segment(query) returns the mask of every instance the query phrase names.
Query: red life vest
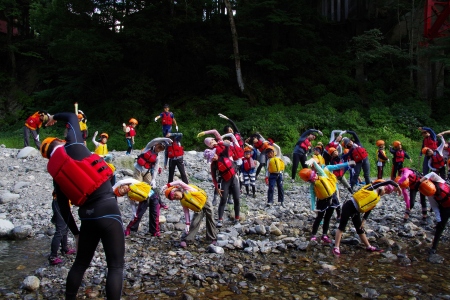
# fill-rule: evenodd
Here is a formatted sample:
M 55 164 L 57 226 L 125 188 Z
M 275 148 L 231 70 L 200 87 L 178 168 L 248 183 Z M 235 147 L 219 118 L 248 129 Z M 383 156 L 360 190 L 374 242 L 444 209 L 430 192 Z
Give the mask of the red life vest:
M 158 155 L 159 154 L 154 153 L 150 150 L 146 152 L 141 154 L 138 156 L 137 161 L 138 165 L 142 166 L 147 169 L 151 169 L 154 165 L 157 159 Z
M 219 171 L 220 175 L 223 179 L 223 180 L 228 181 L 235 175 L 235 169 L 234 169 L 232 161 L 229 158 L 225 157 L 219 157 L 219 158 L 217 161 Z
M 336 149 L 337 149 L 337 148 L 339 144 L 335 142 L 331 142 L 325 146 L 325 149 L 327 153 L 329 149 L 331 147 L 332 147 Z
M 405 153 L 404 150 L 401 149 L 396 151 L 394 157 L 395 155 L 395 162 L 404 162 L 405 157 Z
M 247 172 L 254 168 L 255 166 L 254 167 L 254 162 L 252 158 L 251 157 L 249 158 L 244 158 L 243 161 L 243 167 L 246 172 Z
M 306 138 L 299 146 L 306 151 L 308 151 L 311 145 L 311 144 L 310 140 Z
M 230 146 L 233 153 L 233 159 L 236 160 L 240 159 L 244 157 L 244 150 L 238 145 L 233 145 L 235 146 Z
M 441 206 L 445 208 L 450 207 L 450 187 L 448 184 L 444 183 L 440 183 L 434 182 L 434 183 L 436 187 L 436 192 L 434 196 L 434 198 L 438 203 Z
M 413 189 L 417 183 L 421 180 L 423 176 L 418 171 L 411 169 L 410 170 L 414 172 L 410 174 L 409 173 L 408 179 L 409 181 L 409 185 L 410 189 Z
M 269 146 L 269 142 L 265 141 L 263 143 L 263 141 L 258 139 L 258 140 L 254 145 L 261 153 Z
M 174 141 L 171 145 L 167 147 L 168 154 L 168 158 L 172 158 L 171 159 L 175 157 L 179 157 L 184 155 L 184 151 L 183 148 L 178 142 Z
M 345 168 L 341 168 L 343 169 L 334 170 L 333 173 L 335 176 L 339 178 L 343 176 L 345 171 Z M 342 163 L 344 162 L 338 157 L 335 157 L 337 158 L 331 160 L 331 164 L 334 165 L 336 165 Z
M 434 155 L 433 155 L 430 157 L 431 161 L 431 166 L 436 169 L 438 169 L 442 168 L 445 164 L 443 157 L 438 153 L 440 152 L 434 151 Z
M 239 133 L 235 133 L 234 135 L 238 142 L 239 146 L 243 148 L 244 144 L 244 142 L 240 134 Z
M 40 121 L 40 116 L 38 112 L 36 112 L 31 116 L 27 118 L 25 122 L 25 126 L 32 130 L 35 130 L 41 127 L 42 123 L 41 119 Z
M 136 135 L 136 131 L 135 130 L 132 126 L 128 125 L 127 128 L 128 126 L 129 130 L 130 131 L 126 132 L 126 138 L 130 138 Z
M 162 114 L 163 114 L 162 118 L 161 118 L 163 126 L 164 125 L 172 125 L 173 120 L 172 115 L 172 113 L 168 112 L 163 112 Z
M 109 180 L 113 176 L 113 172 L 111 169 L 101 157 L 96 154 L 93 154 L 80 161 L 72 159 L 66 152 L 63 146 L 55 150 L 48 163 L 47 168 L 48 171 L 55 181 L 60 187 L 62 192 L 70 199 L 72 204 L 79 206 L 83 205 L 87 198 L 98 188 L 105 182 Z
M 429 136 L 427 137 L 423 140 L 424 147 L 427 147 L 433 150 L 436 150 L 437 148 L 437 141 L 434 140 Z
M 354 147 L 351 156 L 352 158 L 356 163 L 360 162 L 368 156 L 366 149 L 360 146 L 356 147 Z

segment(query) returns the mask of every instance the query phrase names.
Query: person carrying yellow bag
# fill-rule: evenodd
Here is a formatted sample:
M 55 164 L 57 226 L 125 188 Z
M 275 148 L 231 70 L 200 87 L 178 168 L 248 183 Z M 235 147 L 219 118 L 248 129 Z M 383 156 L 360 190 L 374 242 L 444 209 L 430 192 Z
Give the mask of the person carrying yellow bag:
M 372 252 L 382 252 L 384 251 L 370 244 L 365 234 L 364 225 L 371 211 L 380 200 L 380 197 L 385 194 L 389 194 L 395 191 L 401 196 L 401 191 L 399 185 L 392 180 L 385 181 L 381 180 L 375 183 L 366 185 L 352 195 L 351 200 L 345 202 L 342 208 L 342 214 L 338 229 L 335 236 L 335 246 L 332 251 L 335 256 L 340 256 L 340 242 L 344 231 L 350 218 L 351 218 L 357 233 L 366 247 L 366 250 Z M 360 213 L 364 213 L 362 221 L 361 218 Z
M 327 234 L 328 232 L 330 220 L 335 208 L 339 207 L 339 201 L 336 194 L 336 186 L 337 178 L 332 172 L 332 171 L 350 166 L 354 166 L 354 161 L 348 161 L 350 162 L 334 165 L 329 165 L 324 168 L 320 167 L 315 159 L 310 159 L 304 163 L 313 167 L 311 168 L 303 168 L 299 173 L 299 177 L 305 181 L 310 183 L 311 204 L 312 210 L 317 211 L 317 215 L 313 224 L 311 241 L 316 241 L 317 239 L 316 234 L 323 219 L 323 230 L 322 241 L 326 243 L 331 243 L 331 241 Z M 318 200 L 316 204 L 315 202 L 316 196 Z
M 127 178 L 117 182 L 113 187 L 114 193 L 118 196 L 127 196 L 130 201 L 130 205 L 133 213 L 132 219 L 124 231 L 125 236 L 129 236 L 133 230 L 133 232 L 138 232 L 139 224 L 148 207 L 149 209 L 149 233 L 153 236 L 160 236 L 159 220 L 160 210 L 161 207 L 165 209 L 169 208 L 162 202 L 158 193 L 154 191 L 150 185 L 132 178 Z
M 215 244 L 217 239 L 216 232 L 216 228 L 213 217 L 212 205 L 207 196 L 205 191 L 192 184 L 187 184 L 180 180 L 168 183 L 164 189 L 164 193 L 167 199 L 172 200 L 179 200 L 183 208 L 186 224 L 185 231 L 181 238 L 180 247 L 187 247 L 188 243 L 193 243 L 200 226 L 203 217 L 206 217 L 206 240 L 212 242 L 210 243 Z M 189 211 L 190 210 L 194 211 L 194 215 L 191 223 Z

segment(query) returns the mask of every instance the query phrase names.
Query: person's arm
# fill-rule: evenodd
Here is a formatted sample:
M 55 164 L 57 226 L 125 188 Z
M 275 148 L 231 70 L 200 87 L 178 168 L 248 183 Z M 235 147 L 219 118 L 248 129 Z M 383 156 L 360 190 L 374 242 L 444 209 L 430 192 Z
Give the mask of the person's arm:
M 209 134 L 213 134 L 215 137 L 217 141 L 221 141 L 222 140 L 220 135 L 219 132 L 215 129 L 210 130 L 201 132 L 196 136 L 199 137 Z
M 150 149 L 154 146 L 159 143 L 163 143 L 170 144 L 172 143 L 172 140 L 170 138 L 166 138 L 162 137 L 164 138 L 156 138 L 150 141 L 142 151 L 143 152 L 145 152 Z
M 441 145 L 440 143 L 439 147 L 435 150 L 438 151 L 441 156 L 443 156 L 443 150 L 445 146 L 445 141 L 442 135 L 438 135 L 438 136 L 441 141 Z
M 282 157 L 281 148 L 275 143 L 273 143 L 273 147 L 274 147 L 277 153 L 277 154 L 276 156 L 280 158 Z
M 402 171 L 400 179 L 398 180 L 398 184 L 401 185 L 409 176 L 409 175 L 413 173 L 410 169 L 404 168 L 403 167 L 403 171 Z
M 188 227 L 190 224 L 190 216 L 189 209 L 185 207 L 183 207 L 183 211 L 185 216 L 185 219 L 186 223 L 185 223 Z M 189 227 L 188 230 L 186 231 L 189 231 Z
M 58 113 L 52 116 L 52 119 L 56 121 L 62 121 L 66 123 L 67 130 L 66 143 L 66 147 L 71 144 L 78 144 L 76 143 L 84 144 L 84 142 L 78 121 L 77 117 L 74 113 L 70 113 L 66 112 L 64 113 Z
M 312 162 L 316 171 L 320 177 L 321 176 L 327 177 L 326 173 L 324 171 L 321 166 L 320 167 L 318 163 L 317 165 L 317 163 L 313 158 Z
M 125 123 L 122 124 L 123 128 L 122 126 L 124 132 L 127 133 L 131 130 L 130 129 Z
M 61 191 L 59 185 L 54 182 L 54 189 L 57 196 L 57 200 L 59 208 L 61 215 L 68 227 L 74 236 L 79 234 L 79 230 L 72 213 L 71 210 L 68 197 Z
M 436 133 L 435 133 L 433 129 L 428 127 L 419 127 L 420 130 L 424 130 L 428 132 L 429 133 L 431 138 L 435 141 L 437 141 Z
M 239 133 L 239 130 L 233 120 L 230 119 L 226 116 L 220 113 L 217 115 L 222 118 L 227 120 L 231 125 L 233 129 L 234 133 Z
M 427 174 L 419 181 L 422 182 L 426 180 L 426 179 L 437 182 L 444 183 L 445 181 L 444 179 L 439 176 L 439 175 L 434 172 L 431 172 Z
M 162 117 L 162 113 L 161 113 L 155 117 L 154 121 L 157 122 L 158 119 Z
M 96 138 L 98 134 L 98 131 L 96 131 L 93 136 L 92 141 L 94 144 L 96 149 L 99 145 L 99 142 L 96 141 Z
M 341 169 L 344 169 L 352 165 L 354 165 L 354 162 L 352 161 L 347 162 L 333 165 L 327 165 L 325 168 L 332 172 L 333 171 Z
M 196 189 L 188 185 L 182 181 L 181 180 L 177 180 L 167 184 L 167 187 L 174 186 L 178 186 L 182 188 L 183 190 L 190 191 L 195 191 Z
M 235 136 L 233 135 L 235 134 L 229 133 L 222 135 L 221 138 L 222 140 L 227 137 L 230 137 L 232 140 L 234 144 L 235 146 L 236 144 L 239 148 L 239 144 Z
M 344 135 L 343 134 L 347 131 L 337 130 L 333 130 L 331 133 L 329 143 L 334 142 L 336 139 L 336 134 L 338 134 L 338 136 Z
M 309 186 L 310 192 L 310 198 L 311 210 L 315 211 L 315 201 L 316 195 L 314 189 L 314 183 L 310 183 L 310 188 Z
M 214 185 L 217 190 L 219 190 L 218 184 L 216 176 L 217 172 L 217 168 L 216 163 L 212 162 L 210 168 L 212 180 Z
M 380 150 L 378 150 L 378 154 L 379 158 L 383 159 L 381 160 L 386 160 L 386 161 L 390 159 L 385 155 L 384 151 Z
M 450 134 L 450 130 L 446 130 L 448 131 L 444 131 L 438 134 L 438 136 L 441 135 Z
M 408 159 L 412 162 L 411 158 L 405 150 L 404 154 L 406 159 Z
M 356 132 L 348 130 L 347 129 L 347 133 L 351 134 L 353 137 L 353 139 L 354 143 L 355 143 L 360 146 L 362 146 L 362 144 L 357 134 L 356 133 Z
M 395 158 L 396 150 L 390 146 L 389 147 L 389 152 L 394 155 Z

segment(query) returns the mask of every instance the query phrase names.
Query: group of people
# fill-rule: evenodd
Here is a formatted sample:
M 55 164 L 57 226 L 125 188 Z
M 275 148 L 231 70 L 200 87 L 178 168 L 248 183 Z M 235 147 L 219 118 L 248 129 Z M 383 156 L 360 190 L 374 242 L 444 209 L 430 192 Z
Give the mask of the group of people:
M 173 114 L 166 105 L 163 112 L 154 119 L 162 119 L 163 136 L 150 141 L 135 160 L 133 177 L 114 182 L 114 171 L 106 145 L 109 137 L 107 133 L 101 133 L 98 141 L 93 138 L 96 148 L 93 154 L 85 146 L 86 136 L 76 114 L 70 113 L 49 114 L 45 112 L 39 112 L 26 122 L 26 131 L 39 141 L 29 124 L 34 124 L 35 131 L 43 125 L 50 126 L 61 120 L 66 126 L 65 139 L 47 138 L 39 146 L 42 156 L 49 159 L 47 168 L 54 181 L 54 211 L 59 217 L 55 221 L 58 234 L 52 245 L 51 264 L 61 263 L 56 259 L 58 246 L 67 256 L 76 252 L 67 246 L 67 234 L 69 229 L 76 239 L 77 247 L 76 258 L 67 278 L 66 299 L 75 299 L 84 273 L 89 265 L 100 240 L 103 244 L 108 268 L 106 295 L 108 299 L 119 299 L 121 295 L 125 237 L 137 231 L 144 213 L 149 210 L 149 234 L 160 237 L 159 218 L 160 208 L 167 209 L 160 195 L 172 201 L 180 201 L 184 213 L 186 225 L 179 245 L 184 248 L 194 241 L 202 220 L 206 217 L 206 240 L 214 244 L 217 238 L 217 228 L 224 226 L 224 213 L 227 202 L 234 205 L 234 224 L 240 223 L 240 198 L 242 194 L 255 197 L 257 177 L 264 167 L 267 187 L 267 207 L 273 206 L 276 187 L 279 206 L 284 207 L 284 190 L 285 165 L 280 147 L 270 139 L 266 139 L 258 132 L 244 140 L 235 123 L 223 114 L 218 115 L 231 124 L 224 127 L 222 135 L 215 129 L 200 132 L 197 137 L 204 137 L 205 148 L 203 155 L 209 165 L 215 192 L 213 200 L 209 199 L 205 191 L 190 183 L 184 168 L 182 138 Z M 411 168 L 403 167 L 402 162 L 410 156 L 403 150 L 399 141 L 395 141 L 390 149 L 394 162 L 390 180 L 382 180 L 384 164 L 388 159 L 384 151 L 385 141 L 377 141 L 378 150 L 377 155 L 378 179 L 371 182 L 369 155 L 354 131 L 333 130 L 328 144 L 317 143 L 313 145 L 316 135 L 322 135 L 321 131 L 314 129 L 305 131 L 294 146 L 291 179 L 294 183 L 297 175 L 310 184 L 311 208 L 316 214 L 312 230 L 311 241 L 317 241 L 316 233 L 322 223 L 321 242 L 332 243 L 328 231 L 331 217 L 336 209 L 339 227 L 336 233 L 333 251 L 334 255 L 340 255 L 340 240 L 350 218 L 367 251 L 383 251 L 369 243 L 365 235 L 364 224 L 372 210 L 380 200 L 381 196 L 395 192 L 403 195 L 406 206 L 404 218 L 406 222 L 414 205 L 415 197 L 419 191 L 422 207 L 422 218 L 427 218 L 427 199 L 436 217 L 437 225 L 435 235 L 430 252 L 435 253 L 442 233 L 450 216 L 450 185 L 445 180 L 445 164 L 448 158 L 443 154 L 447 146 L 442 136 L 450 132 L 444 132 L 437 135 L 429 128 L 423 127 L 424 143 L 421 153 L 425 155 L 422 173 Z M 132 211 L 131 222 L 124 228 L 116 197 L 127 196 Z M 137 119 L 131 118 L 128 125 L 123 124 L 127 146 L 127 154 L 131 153 L 136 133 Z M 155 180 L 169 164 L 169 175 L 167 184 L 158 189 Z M 341 206 L 338 183 L 342 184 L 351 196 Z M 78 213 L 81 224 L 79 230 L 71 212 L 70 203 L 79 207 Z M 214 222 L 214 209 L 218 196 L 220 200 L 217 211 L 218 219 Z M 179 169 L 181 180 L 174 180 L 175 167 Z M 360 182 L 360 172 L 364 173 L 364 185 L 358 189 Z M 160 167 L 160 155 L 163 151 L 164 167 Z M 348 170 L 350 177 L 350 184 L 346 179 L 345 174 Z M 172 123 L 176 126 L 177 132 L 172 133 Z M 191 221 L 190 211 L 195 213 Z M 299 162 L 302 167 L 297 174 Z

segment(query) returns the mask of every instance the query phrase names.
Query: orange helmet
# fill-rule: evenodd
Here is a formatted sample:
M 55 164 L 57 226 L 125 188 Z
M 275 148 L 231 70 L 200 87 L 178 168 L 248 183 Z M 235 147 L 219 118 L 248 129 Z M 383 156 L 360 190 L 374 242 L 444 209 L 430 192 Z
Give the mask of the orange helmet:
M 372 183 L 381 183 L 385 181 L 384 179 L 377 179 Z
M 399 141 L 394 141 L 392 145 L 393 145 L 394 148 L 398 148 L 401 144 L 401 142 Z
M 436 188 L 433 182 L 429 180 L 426 180 L 422 182 L 419 187 L 419 192 L 424 195 L 427 196 L 433 196 L 436 192 Z
M 52 143 L 52 142 L 56 140 L 61 142 L 64 143 L 66 142 L 64 141 L 54 137 L 48 137 L 41 143 L 40 150 L 41 154 L 44 158 L 48 158 L 49 160 L 51 152 L 49 150 L 50 146 Z
M 108 140 L 109 136 L 107 133 L 101 133 L 100 135 L 101 139 L 102 137 L 106 137 Z
M 431 149 L 427 147 L 422 148 L 422 152 L 421 150 L 422 154 L 425 154 L 426 156 L 427 151 Z
M 254 150 L 248 146 L 247 146 L 244 148 L 244 152 L 251 152 Z
M 134 118 L 131 118 L 129 121 L 130 124 L 133 124 L 138 125 L 138 121 Z
M 334 151 L 336 151 L 336 148 L 332 147 L 331 146 L 328 150 L 328 154 L 331 156 Z
M 344 154 L 347 154 L 350 150 L 351 149 L 346 149 L 348 148 L 344 149 Z
M 173 200 L 173 196 L 172 192 L 174 192 L 175 187 L 173 186 L 170 187 L 165 190 L 165 197 L 170 200 Z
M 298 174 L 301 179 L 308 182 L 309 181 L 314 177 L 315 173 L 314 171 L 308 168 L 302 168 L 304 169 L 300 170 Z
M 399 183 L 400 188 L 404 189 L 408 187 L 409 185 L 409 180 L 407 177 L 400 185 Z M 397 184 L 401 178 L 401 176 L 397 176 L 394 180 Z
M 79 114 L 77 115 L 78 119 L 83 119 L 83 115 L 81 114 Z
M 382 140 L 377 140 L 376 142 L 376 146 L 379 147 L 385 145 L 385 142 Z

